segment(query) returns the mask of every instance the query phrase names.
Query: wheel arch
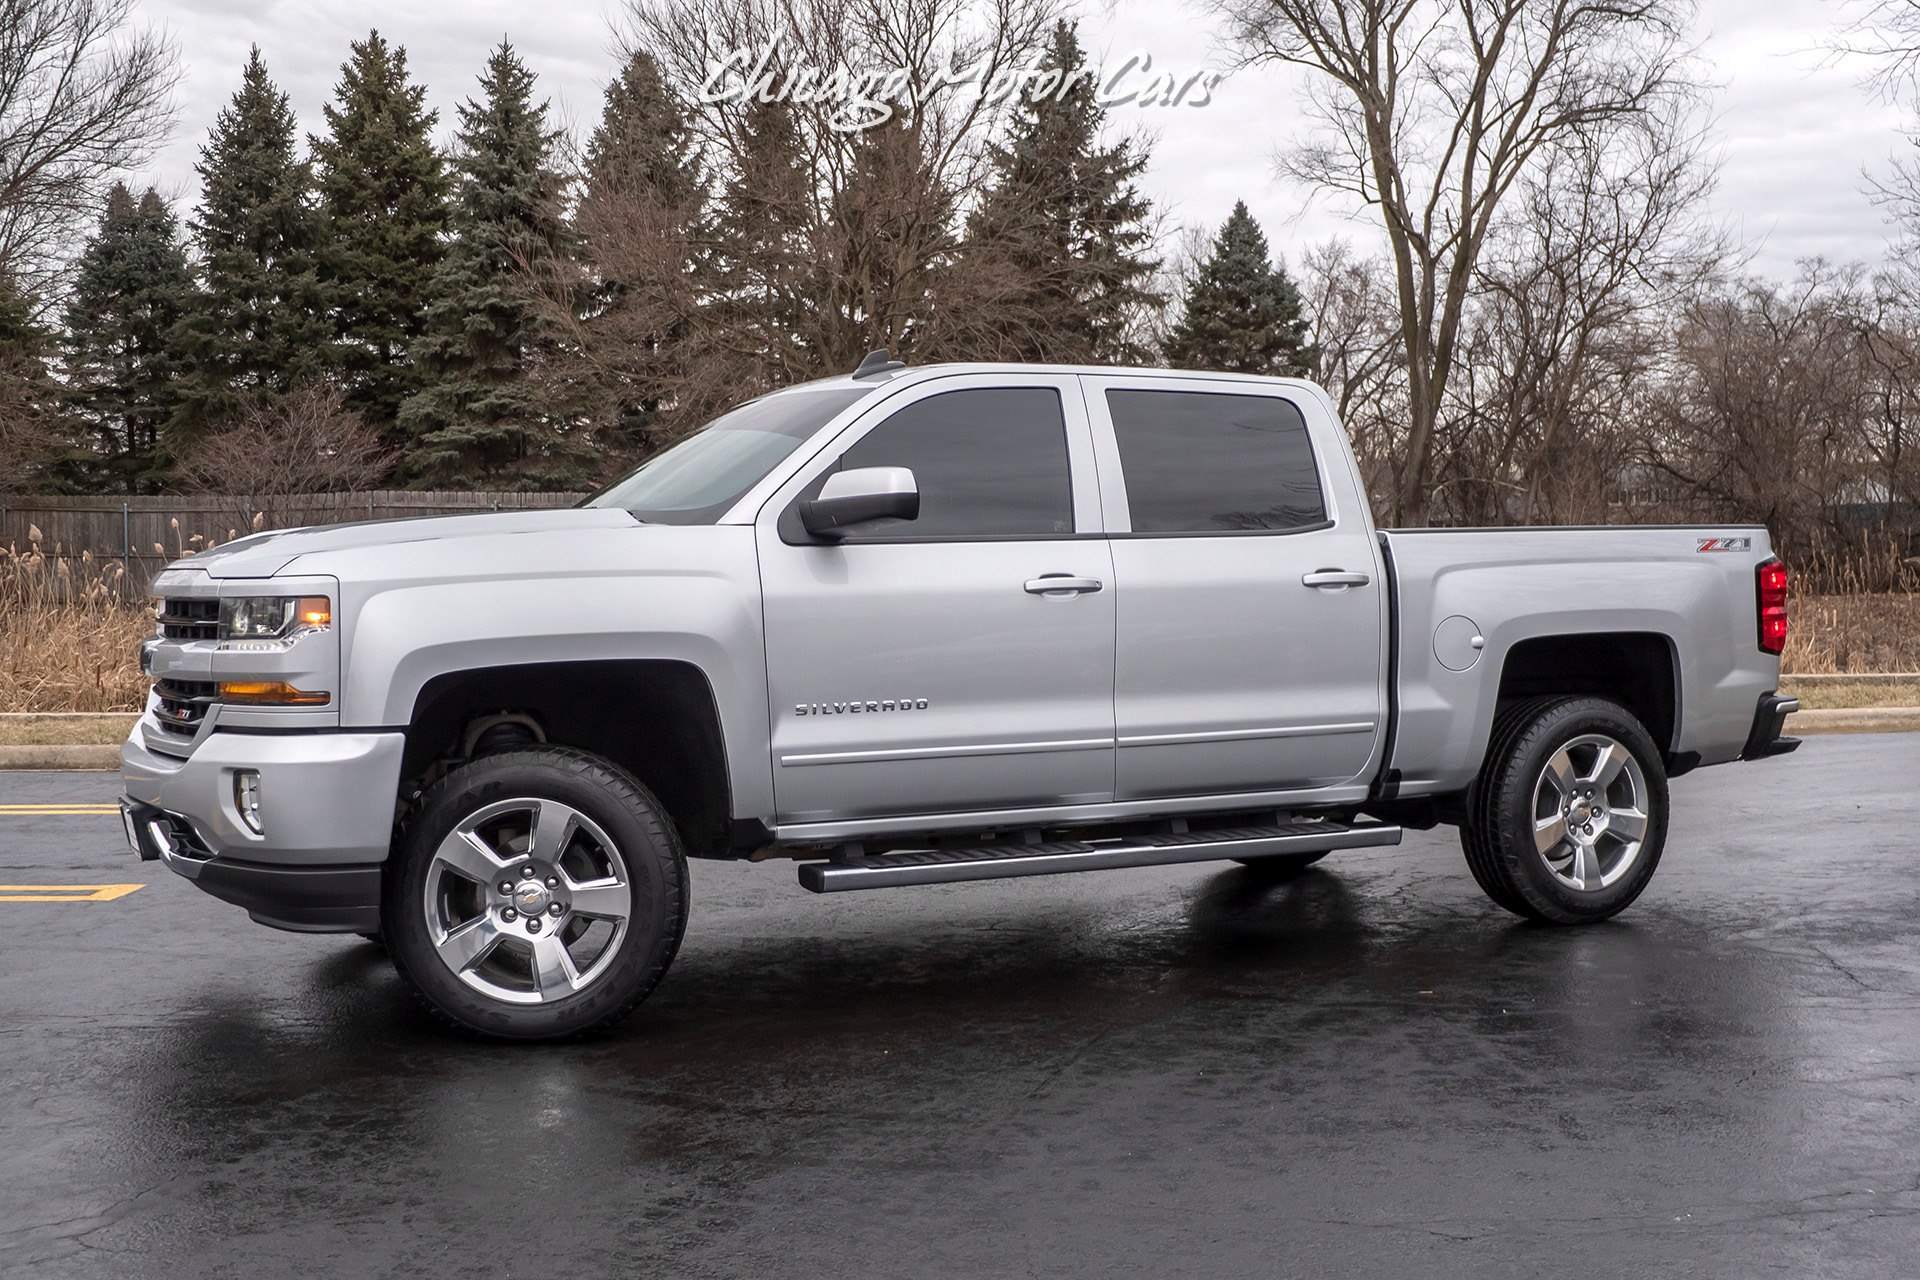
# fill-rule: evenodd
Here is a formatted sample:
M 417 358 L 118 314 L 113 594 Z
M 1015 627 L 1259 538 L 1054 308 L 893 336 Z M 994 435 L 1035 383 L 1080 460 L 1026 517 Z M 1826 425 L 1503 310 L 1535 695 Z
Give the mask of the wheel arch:
M 1644 726 L 1671 768 L 1674 762 L 1681 720 L 1680 662 L 1674 638 L 1661 632 L 1623 631 L 1536 636 L 1515 642 L 1504 655 L 1494 712 L 1495 719 L 1516 704 L 1536 697 L 1589 695 L 1608 698 L 1626 707 Z
M 493 749 L 485 740 L 476 742 L 475 725 L 505 725 L 504 745 L 542 741 L 590 752 L 625 769 L 654 792 L 673 821 L 689 857 L 729 857 L 736 845 L 731 784 L 721 716 L 711 681 L 697 665 L 673 658 L 558 661 L 479 667 L 440 673 L 419 687 L 407 724 L 401 770 L 403 798 L 408 801 L 450 768 Z

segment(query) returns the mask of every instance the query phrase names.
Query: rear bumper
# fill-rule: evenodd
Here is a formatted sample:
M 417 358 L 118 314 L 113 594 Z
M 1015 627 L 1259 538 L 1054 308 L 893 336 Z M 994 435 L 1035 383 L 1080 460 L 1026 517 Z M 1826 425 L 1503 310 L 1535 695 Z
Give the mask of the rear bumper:
M 371 933 L 378 931 L 382 873 L 381 865 L 272 866 L 209 854 L 184 819 L 138 801 L 122 800 L 129 833 L 142 860 L 158 860 L 212 896 L 244 908 L 255 922 L 290 931 Z
M 1801 745 L 1801 739 L 1781 736 L 1786 716 L 1800 708 L 1796 698 L 1770 693 L 1759 699 L 1751 729 L 1740 758 L 1749 761 L 1792 752 Z

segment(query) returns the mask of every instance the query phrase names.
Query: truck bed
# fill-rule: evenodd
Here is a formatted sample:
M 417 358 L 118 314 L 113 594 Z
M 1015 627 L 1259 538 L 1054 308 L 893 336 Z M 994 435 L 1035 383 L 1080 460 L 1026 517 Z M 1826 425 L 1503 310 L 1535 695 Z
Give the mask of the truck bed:
M 1500 700 L 1525 694 L 1524 684 L 1492 678 L 1552 649 L 1561 665 L 1629 661 L 1648 683 L 1668 686 L 1673 708 L 1670 725 L 1648 724 L 1680 768 L 1738 759 L 1761 699 L 1777 686 L 1778 658 L 1758 648 L 1756 567 L 1773 557 L 1767 533 L 1761 525 L 1480 528 L 1387 530 L 1379 534 L 1392 586 L 1394 644 L 1390 695 L 1396 713 L 1387 766 L 1402 794 L 1438 794 L 1465 788 L 1478 768 Z M 1625 648 L 1598 643 L 1601 637 L 1621 637 Z M 1585 643 L 1551 637 L 1594 638 Z

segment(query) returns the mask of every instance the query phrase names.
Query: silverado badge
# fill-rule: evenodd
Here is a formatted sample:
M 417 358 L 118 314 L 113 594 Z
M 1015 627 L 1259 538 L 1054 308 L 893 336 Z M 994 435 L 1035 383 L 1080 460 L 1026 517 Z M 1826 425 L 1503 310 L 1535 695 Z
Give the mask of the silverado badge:
M 794 713 L 798 716 L 842 714 L 846 713 L 919 710 L 929 709 L 929 700 L 924 698 L 916 699 L 897 699 L 857 701 L 844 701 L 796 704 Z

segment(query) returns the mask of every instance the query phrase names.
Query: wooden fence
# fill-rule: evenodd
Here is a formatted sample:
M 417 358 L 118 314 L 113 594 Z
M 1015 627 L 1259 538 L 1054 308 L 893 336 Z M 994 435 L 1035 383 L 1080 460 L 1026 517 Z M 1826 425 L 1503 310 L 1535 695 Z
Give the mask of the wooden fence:
M 26 551 L 34 528 L 40 532 L 39 548 L 45 555 L 76 559 L 85 551 L 97 560 L 120 560 L 140 582 L 170 560 L 214 542 L 223 543 L 251 531 L 380 519 L 449 515 L 572 506 L 584 495 L 574 493 L 374 491 L 354 493 L 262 496 L 236 495 L 144 496 L 0 496 L 0 545 Z

